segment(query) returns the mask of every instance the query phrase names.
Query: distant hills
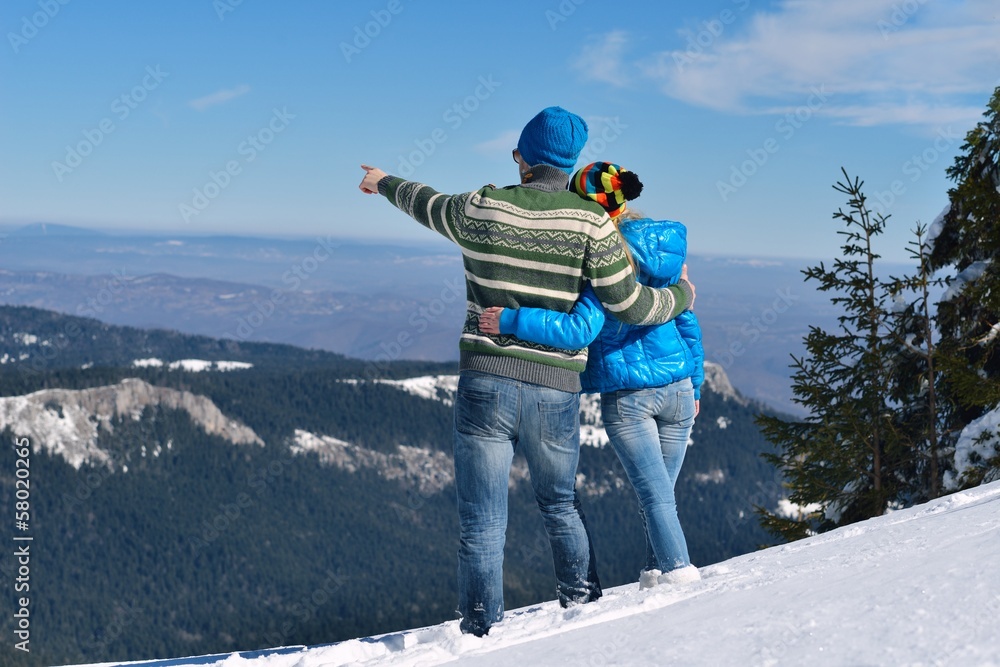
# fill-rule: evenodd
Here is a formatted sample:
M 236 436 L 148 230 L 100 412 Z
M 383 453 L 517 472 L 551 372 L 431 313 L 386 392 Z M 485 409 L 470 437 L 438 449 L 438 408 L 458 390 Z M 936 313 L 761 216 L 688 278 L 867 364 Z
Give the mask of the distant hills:
M 51 237 L 94 237 L 105 236 L 100 232 L 80 227 L 53 223 L 38 222 L 14 228 L 7 232 L 6 236 L 13 238 L 36 237 L 40 236 Z
M 340 353 L 361 359 L 450 361 L 457 360 L 457 341 L 465 311 L 464 276 L 459 252 L 428 233 L 428 242 L 403 245 L 321 237 L 296 239 L 150 234 L 104 234 L 46 223 L 12 231 L 0 243 L 0 303 L 31 306 L 99 319 L 112 324 L 176 330 L 230 340 L 283 343 Z M 694 256 L 688 260 L 698 291 L 696 311 L 702 321 L 708 358 L 720 364 L 747 395 L 791 412 L 798 408 L 791 403 L 789 353 L 802 351 L 802 338 L 810 325 L 833 326 L 836 314 L 825 297 L 803 282 L 801 271 L 807 261 Z

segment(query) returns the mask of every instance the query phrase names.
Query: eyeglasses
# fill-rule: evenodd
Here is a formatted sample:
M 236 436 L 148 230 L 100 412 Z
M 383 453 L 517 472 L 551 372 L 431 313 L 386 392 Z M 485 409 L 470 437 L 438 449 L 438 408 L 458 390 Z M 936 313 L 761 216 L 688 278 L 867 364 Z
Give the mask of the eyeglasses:
M 514 162 L 518 164 L 520 164 L 518 149 L 517 150 L 516 148 L 512 150 L 512 157 Z

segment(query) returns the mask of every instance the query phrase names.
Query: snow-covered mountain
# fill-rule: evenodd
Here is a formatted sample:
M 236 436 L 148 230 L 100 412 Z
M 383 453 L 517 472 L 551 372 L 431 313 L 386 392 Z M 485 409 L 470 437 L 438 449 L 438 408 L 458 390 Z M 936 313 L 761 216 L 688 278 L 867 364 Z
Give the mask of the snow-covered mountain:
M 1000 556 L 1000 481 L 790 544 L 775 547 L 703 568 L 701 583 L 639 591 L 635 584 L 612 589 L 598 602 L 565 610 L 552 602 L 514 610 L 483 639 L 461 635 L 456 622 L 315 647 L 285 647 L 272 650 L 126 664 L 154 667 L 316 667 L 456 664 L 480 667 L 592 665 L 709 665 L 856 665 L 967 666 L 1000 664 L 1000 634 L 995 631 L 1000 607 L 1000 589 L 993 565 Z
M 224 415 L 210 399 L 184 391 L 155 386 L 133 377 L 114 385 L 79 390 L 45 389 L 24 396 L 0 397 L 0 431 L 9 427 L 13 432 L 29 438 L 36 448 L 61 456 L 77 470 L 85 463 L 116 467 L 111 455 L 97 444 L 99 431 L 113 433 L 115 419 L 128 418 L 138 421 L 147 407 L 162 407 L 186 411 L 192 420 L 208 434 L 220 436 L 235 444 L 264 444 L 254 431 L 245 425 Z

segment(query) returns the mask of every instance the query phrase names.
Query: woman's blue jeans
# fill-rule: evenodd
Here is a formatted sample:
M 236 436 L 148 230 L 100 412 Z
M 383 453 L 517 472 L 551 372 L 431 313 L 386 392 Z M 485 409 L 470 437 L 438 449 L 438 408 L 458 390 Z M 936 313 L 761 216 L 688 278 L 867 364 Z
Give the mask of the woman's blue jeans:
M 684 458 L 695 415 L 694 391 L 690 377 L 663 387 L 635 390 L 621 390 L 601 395 L 602 416 L 608 436 L 638 497 L 646 534 L 647 551 L 645 569 L 658 569 L 665 572 L 691 564 L 686 542 L 678 517 L 674 489 Z
M 551 546 L 560 602 L 565 605 L 597 599 L 601 594 L 588 533 L 574 488 L 579 454 L 579 395 L 480 372 L 462 371 L 455 402 L 455 473 L 461 536 L 458 573 L 460 625 L 462 631 L 481 635 L 504 616 L 502 569 L 508 506 L 508 482 L 513 454 L 519 448 L 526 458 L 535 496 Z

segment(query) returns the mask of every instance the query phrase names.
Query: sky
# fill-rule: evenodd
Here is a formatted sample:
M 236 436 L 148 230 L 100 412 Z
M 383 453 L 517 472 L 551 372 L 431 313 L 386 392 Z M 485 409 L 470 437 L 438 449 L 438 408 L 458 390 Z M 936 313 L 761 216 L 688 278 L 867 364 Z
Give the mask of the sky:
M 0 7 L 0 227 L 45 221 L 117 232 L 275 236 L 327 235 L 411 242 L 432 241 L 435 235 L 358 187 L 364 162 L 451 194 L 518 181 L 510 153 L 524 124 L 542 108 L 557 104 L 586 118 L 591 137 L 579 164 L 600 159 L 618 163 L 637 173 L 647 187 L 634 205 L 651 217 L 680 220 L 689 227 L 689 251 L 711 255 L 825 258 L 835 256 L 841 243 L 832 214 L 847 203 L 832 187 L 843 175 L 862 178 L 872 208 L 892 217 L 877 248 L 888 260 L 903 260 L 916 222 L 931 223 L 947 202 L 946 172 L 1000 81 L 1000 6 L 993 0 L 777 0 L 637 1 L 617 6 L 586 0 L 518 0 L 463 3 L 423 0 L 322 1 L 232 0 L 9 0 Z
M 994 626 L 1000 603 L 992 565 L 1000 554 L 996 532 L 1000 527 L 1000 481 L 794 542 L 751 553 L 700 569 L 702 581 L 682 586 L 661 585 L 641 592 L 636 584 L 607 589 L 599 602 L 560 610 L 555 600 L 511 611 L 482 639 L 460 634 L 457 620 L 433 626 L 312 648 L 301 647 L 124 664 L 152 667 L 389 667 L 471 666 L 476 667 L 594 665 L 777 666 L 912 665 L 941 666 L 996 665 L 1000 642 Z

